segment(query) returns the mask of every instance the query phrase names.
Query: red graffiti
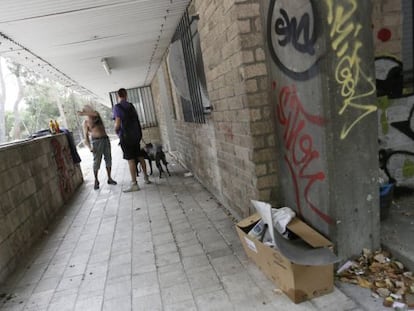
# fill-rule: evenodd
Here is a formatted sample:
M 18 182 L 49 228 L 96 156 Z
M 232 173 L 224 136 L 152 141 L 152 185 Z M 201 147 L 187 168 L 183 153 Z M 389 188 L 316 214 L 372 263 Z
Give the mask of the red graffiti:
M 234 139 L 234 135 L 232 129 L 228 126 L 226 125 L 223 127 L 224 131 L 224 135 L 228 140 L 233 141 Z
M 378 31 L 377 36 L 380 41 L 385 42 L 389 41 L 391 38 L 392 34 L 390 30 L 386 28 L 383 28 Z
M 66 166 L 65 162 L 68 161 L 68 150 L 65 150 L 60 143 L 56 138 L 51 138 L 51 144 L 54 151 L 55 161 L 57 165 L 57 169 L 59 184 L 60 191 L 62 196 L 65 201 L 69 198 L 68 195 L 72 192 L 72 188 L 69 175 L 69 170 Z
M 325 180 L 325 175 L 323 171 L 311 172 L 313 165 L 319 160 L 320 156 L 319 152 L 314 149 L 312 136 L 306 132 L 306 126 L 312 124 L 323 127 L 324 119 L 318 116 L 312 115 L 306 112 L 298 96 L 294 86 L 290 87 L 287 86 L 282 88 L 279 94 L 279 103 L 277 106 L 277 117 L 279 122 L 284 129 L 283 134 L 283 140 L 286 153 L 284 157 L 290 171 L 294 185 L 297 208 L 299 215 L 303 214 L 300 199 L 300 185 L 303 185 L 303 196 L 309 208 L 328 224 L 334 223 L 333 219 L 318 209 L 311 201 L 309 197 L 313 185 L 317 182 L 321 182 Z

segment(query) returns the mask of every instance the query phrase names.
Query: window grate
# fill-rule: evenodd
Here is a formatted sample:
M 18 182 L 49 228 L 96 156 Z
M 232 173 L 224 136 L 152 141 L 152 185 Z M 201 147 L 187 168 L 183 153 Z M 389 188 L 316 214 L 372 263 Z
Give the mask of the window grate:
M 128 101 L 132 103 L 135 106 L 140 122 L 142 128 L 156 127 L 157 123 L 155 111 L 150 87 L 141 87 L 135 88 L 127 89 Z M 110 99 L 113 107 L 117 102 L 117 92 L 110 92 Z
M 205 111 L 207 111 L 210 105 L 206 94 L 202 93 L 202 88 L 205 83 L 205 78 L 204 67 L 201 54 L 201 50 L 198 46 L 200 43 L 196 26 L 195 19 L 190 20 L 188 12 L 186 11 L 177 28 L 174 37 L 175 40 L 180 40 L 181 42 L 187 78 L 190 100 L 187 100 L 181 97 L 181 102 L 183 110 L 183 114 L 185 122 L 205 123 Z M 197 50 L 198 55 L 196 55 L 195 50 Z

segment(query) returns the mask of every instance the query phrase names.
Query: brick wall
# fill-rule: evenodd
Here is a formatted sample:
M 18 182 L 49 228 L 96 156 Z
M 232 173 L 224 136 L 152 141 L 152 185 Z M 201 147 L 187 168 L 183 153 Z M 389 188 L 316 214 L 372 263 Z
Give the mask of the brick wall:
M 177 156 L 182 163 L 191 170 L 198 179 L 228 207 L 242 216 L 250 214 L 250 199 L 259 199 L 276 204 L 281 202 L 278 192 L 274 114 L 269 99 L 269 82 L 267 76 L 266 59 L 261 16 L 261 1 L 248 1 L 234 0 L 230 1 L 193 1 L 189 14 L 199 13 L 198 26 L 206 76 L 208 92 L 213 111 L 204 124 L 187 123 L 182 121 L 181 112 L 177 108 L 177 119 L 174 123 L 177 146 Z M 172 98 L 174 99 L 176 106 L 180 106 L 179 97 L 173 90 Z M 153 93 L 157 93 L 157 83 L 153 80 Z
M 401 57 L 402 24 L 401 1 L 387 0 L 372 0 L 372 6 L 373 10 L 372 15 L 372 19 L 375 53 L 379 56 L 385 54 L 390 54 L 400 59 Z M 390 37 L 386 36 L 389 30 Z
M 56 135 L 58 136 L 40 138 L 33 141 L 7 146 L 0 148 L 0 284 L 14 268 L 23 255 L 43 232 L 59 210 L 73 194 L 78 186 L 84 181 L 79 165 L 73 164 L 65 135 Z

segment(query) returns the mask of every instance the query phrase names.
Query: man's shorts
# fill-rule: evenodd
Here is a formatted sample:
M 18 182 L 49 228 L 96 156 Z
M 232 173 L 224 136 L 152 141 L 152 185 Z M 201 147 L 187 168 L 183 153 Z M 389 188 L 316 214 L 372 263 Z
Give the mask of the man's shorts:
M 111 167 L 112 165 L 111 148 L 110 141 L 107 135 L 103 137 L 97 138 L 92 138 L 92 144 L 94 152 L 93 155 L 93 167 L 94 171 L 98 171 L 101 165 L 102 156 L 103 156 L 106 164 L 106 167 Z
M 136 159 L 141 156 L 141 151 L 140 144 L 129 145 L 124 143 L 120 143 L 121 148 L 123 152 L 123 158 L 127 160 Z

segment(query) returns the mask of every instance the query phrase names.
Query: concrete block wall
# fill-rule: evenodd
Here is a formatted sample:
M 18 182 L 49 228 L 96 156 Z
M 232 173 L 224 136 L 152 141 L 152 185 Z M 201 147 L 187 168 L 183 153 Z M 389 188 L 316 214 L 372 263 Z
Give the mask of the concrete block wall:
M 163 146 L 165 151 L 174 151 L 175 147 L 170 140 L 170 136 L 175 134 L 175 130 L 170 127 L 169 125 L 175 117 L 174 108 L 170 106 L 173 100 L 171 97 L 171 91 L 168 74 L 167 73 L 166 63 L 164 62 L 161 66 L 157 74 L 153 80 L 151 89 L 158 122 L 158 139 L 155 143 L 161 143 Z
M 0 283 L 12 272 L 16 265 L 25 253 L 43 232 L 67 200 L 71 197 L 78 186 L 84 181 L 79 165 L 74 165 L 71 157 L 66 136 L 62 135 L 45 137 L 0 148 Z
M 385 54 L 394 56 L 401 60 L 402 54 L 402 48 L 401 44 L 402 38 L 402 22 L 401 1 L 389 0 L 372 0 L 372 21 L 373 33 L 374 47 L 376 55 L 380 56 Z
M 199 14 L 198 26 L 209 98 L 213 110 L 211 114 L 206 116 L 206 124 L 200 124 L 183 122 L 181 109 L 176 109 L 177 116 L 174 125 L 178 159 L 224 204 L 240 216 L 245 216 L 251 213 L 250 199 L 264 200 L 276 205 L 281 202 L 277 175 L 274 115 L 269 98 L 269 82 L 267 75 L 265 45 L 262 27 L 260 1 L 246 1 L 235 0 L 222 2 L 210 1 L 194 1 L 190 7 L 190 14 Z M 159 98 L 159 84 L 156 77 L 152 83 L 153 98 Z M 171 97 L 176 107 L 181 105 L 173 86 Z M 161 134 L 165 125 L 160 121 Z M 156 99 L 157 106 L 161 108 L 160 100 Z M 157 114 L 162 114 L 162 109 L 157 109 Z
M 143 136 L 143 140 L 141 143 L 142 147 L 144 143 L 159 143 L 162 141 L 161 138 L 160 134 L 159 127 L 150 127 L 148 128 L 144 128 L 142 131 Z

